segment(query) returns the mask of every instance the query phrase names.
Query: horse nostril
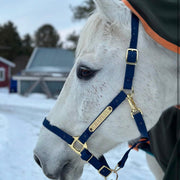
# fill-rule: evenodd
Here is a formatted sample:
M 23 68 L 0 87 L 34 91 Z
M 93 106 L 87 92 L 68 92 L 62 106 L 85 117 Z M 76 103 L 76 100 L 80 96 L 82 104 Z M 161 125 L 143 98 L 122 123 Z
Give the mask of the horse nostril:
M 39 166 L 42 167 L 41 164 L 40 160 L 39 159 L 36 155 L 34 155 L 34 159 Z

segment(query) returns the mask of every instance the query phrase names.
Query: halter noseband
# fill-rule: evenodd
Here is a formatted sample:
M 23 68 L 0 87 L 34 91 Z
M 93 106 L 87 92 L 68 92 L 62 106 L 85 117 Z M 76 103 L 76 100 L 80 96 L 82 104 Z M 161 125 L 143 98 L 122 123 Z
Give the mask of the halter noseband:
M 126 57 L 126 69 L 123 88 L 120 92 L 104 109 L 95 119 L 89 126 L 82 134 L 82 135 L 78 137 L 74 137 L 68 134 L 59 128 L 50 124 L 46 117 L 42 124 L 49 130 L 55 134 L 68 143 L 69 147 L 81 157 L 85 161 L 91 164 L 95 168 L 97 169 L 100 174 L 106 178 L 112 173 L 116 173 L 118 179 L 117 171 L 121 168 L 123 168 L 126 161 L 128 157 L 130 150 L 134 148 L 137 144 L 142 143 L 146 143 L 149 139 L 148 133 L 143 119 L 142 112 L 136 105 L 133 99 L 133 89 L 132 87 L 134 74 L 135 72 L 135 67 L 137 62 L 138 56 L 137 44 L 138 36 L 139 20 L 132 12 L 131 29 L 131 37 L 130 46 L 127 50 Z M 142 138 L 139 142 L 134 144 L 125 154 L 114 170 L 110 168 L 105 159 L 103 155 L 98 159 L 89 151 L 86 143 L 91 136 L 98 128 L 110 115 L 119 105 L 123 103 L 127 99 L 131 108 L 131 116 L 135 121 Z M 131 93 L 125 93 L 129 91 Z

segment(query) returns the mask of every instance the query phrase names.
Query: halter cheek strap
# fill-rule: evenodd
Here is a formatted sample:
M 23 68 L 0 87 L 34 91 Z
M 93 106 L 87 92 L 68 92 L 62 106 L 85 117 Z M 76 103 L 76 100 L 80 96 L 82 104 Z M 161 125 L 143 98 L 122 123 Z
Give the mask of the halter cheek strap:
M 132 88 L 133 81 L 135 70 L 135 65 L 137 64 L 138 56 L 137 44 L 138 38 L 139 23 L 139 19 L 133 14 L 132 13 L 131 26 L 131 36 L 130 45 L 126 52 L 126 69 L 125 73 L 124 84 L 123 89 L 126 89 L 131 90 Z
M 139 21 L 137 17 L 132 13 L 131 30 L 131 39 L 130 46 L 127 50 L 126 57 L 126 68 L 124 82 L 123 90 L 121 90 L 119 94 L 111 101 L 95 119 L 82 134 L 82 135 L 78 137 L 74 137 L 68 134 L 59 128 L 50 124 L 50 122 L 45 118 L 43 125 L 49 130 L 58 136 L 62 139 L 69 144 L 70 148 L 80 156 L 84 160 L 91 164 L 95 168 L 97 169 L 100 174 L 106 178 L 112 173 L 115 173 L 118 178 L 117 171 L 121 168 L 123 168 L 126 161 L 128 157 L 129 152 L 140 143 L 146 143 L 149 139 L 148 133 L 144 122 L 142 113 L 140 109 L 136 105 L 133 99 L 133 91 L 132 87 L 135 70 L 136 62 L 137 64 L 138 54 L 137 45 Z M 117 107 L 125 101 L 127 100 L 131 108 L 131 116 L 135 121 L 142 138 L 139 142 L 134 144 L 125 154 L 119 162 L 114 170 L 110 168 L 105 159 L 103 155 L 98 159 L 89 151 L 86 143 L 91 136 L 101 125 L 113 112 Z M 126 93 L 126 91 L 130 91 L 130 94 Z

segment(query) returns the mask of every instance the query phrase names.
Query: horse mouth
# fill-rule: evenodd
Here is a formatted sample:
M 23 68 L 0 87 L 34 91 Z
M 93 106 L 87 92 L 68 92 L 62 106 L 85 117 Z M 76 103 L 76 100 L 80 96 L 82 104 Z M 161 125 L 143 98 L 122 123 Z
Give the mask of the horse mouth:
M 59 175 L 58 180 L 66 180 L 69 178 L 67 177 L 72 168 L 73 168 L 70 162 L 69 162 L 64 165 L 64 166 L 61 170 Z
M 42 168 L 42 169 L 44 173 L 49 179 L 64 180 L 69 180 L 69 178 L 67 178 L 68 174 L 70 171 L 70 167 L 69 163 L 68 163 L 64 165 L 62 169 L 61 168 L 57 169 L 54 173 L 49 173 L 46 167 Z
M 73 168 L 70 162 L 68 162 L 64 164 L 65 165 L 55 170 L 53 174 L 48 173 L 47 169 L 45 168 L 43 168 L 43 171 L 46 176 L 50 179 L 63 180 L 70 180 L 69 175 L 70 171 L 74 169 Z

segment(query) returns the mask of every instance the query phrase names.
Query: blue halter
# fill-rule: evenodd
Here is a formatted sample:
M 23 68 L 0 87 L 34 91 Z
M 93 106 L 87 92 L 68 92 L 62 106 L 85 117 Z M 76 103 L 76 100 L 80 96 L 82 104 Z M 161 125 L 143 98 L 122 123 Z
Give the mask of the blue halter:
M 149 139 L 148 133 L 143 118 L 141 110 L 137 107 L 133 99 L 133 89 L 132 87 L 134 74 L 135 72 L 135 67 L 137 62 L 138 56 L 137 43 L 138 37 L 139 19 L 132 13 L 131 28 L 131 37 L 130 46 L 127 50 L 126 57 L 126 69 L 123 88 L 120 92 L 104 109 L 82 134 L 82 135 L 78 137 L 74 137 L 68 134 L 59 128 L 50 124 L 50 123 L 46 118 L 43 122 L 44 127 L 45 127 L 52 132 L 69 144 L 70 148 L 78 154 L 85 161 L 89 163 L 95 168 L 97 169 L 100 174 L 106 178 L 112 173 L 116 173 L 121 168 L 123 168 L 126 161 L 128 157 L 130 150 L 134 148 L 137 144 L 142 143 L 146 143 Z M 103 155 L 98 159 L 89 151 L 86 143 L 91 136 L 98 128 L 109 116 L 122 102 L 127 99 L 131 108 L 131 113 L 132 117 L 135 121 L 142 138 L 139 142 L 135 143 L 125 154 L 119 162 L 114 170 L 110 168 L 105 159 Z M 125 92 L 131 92 L 129 94 Z

